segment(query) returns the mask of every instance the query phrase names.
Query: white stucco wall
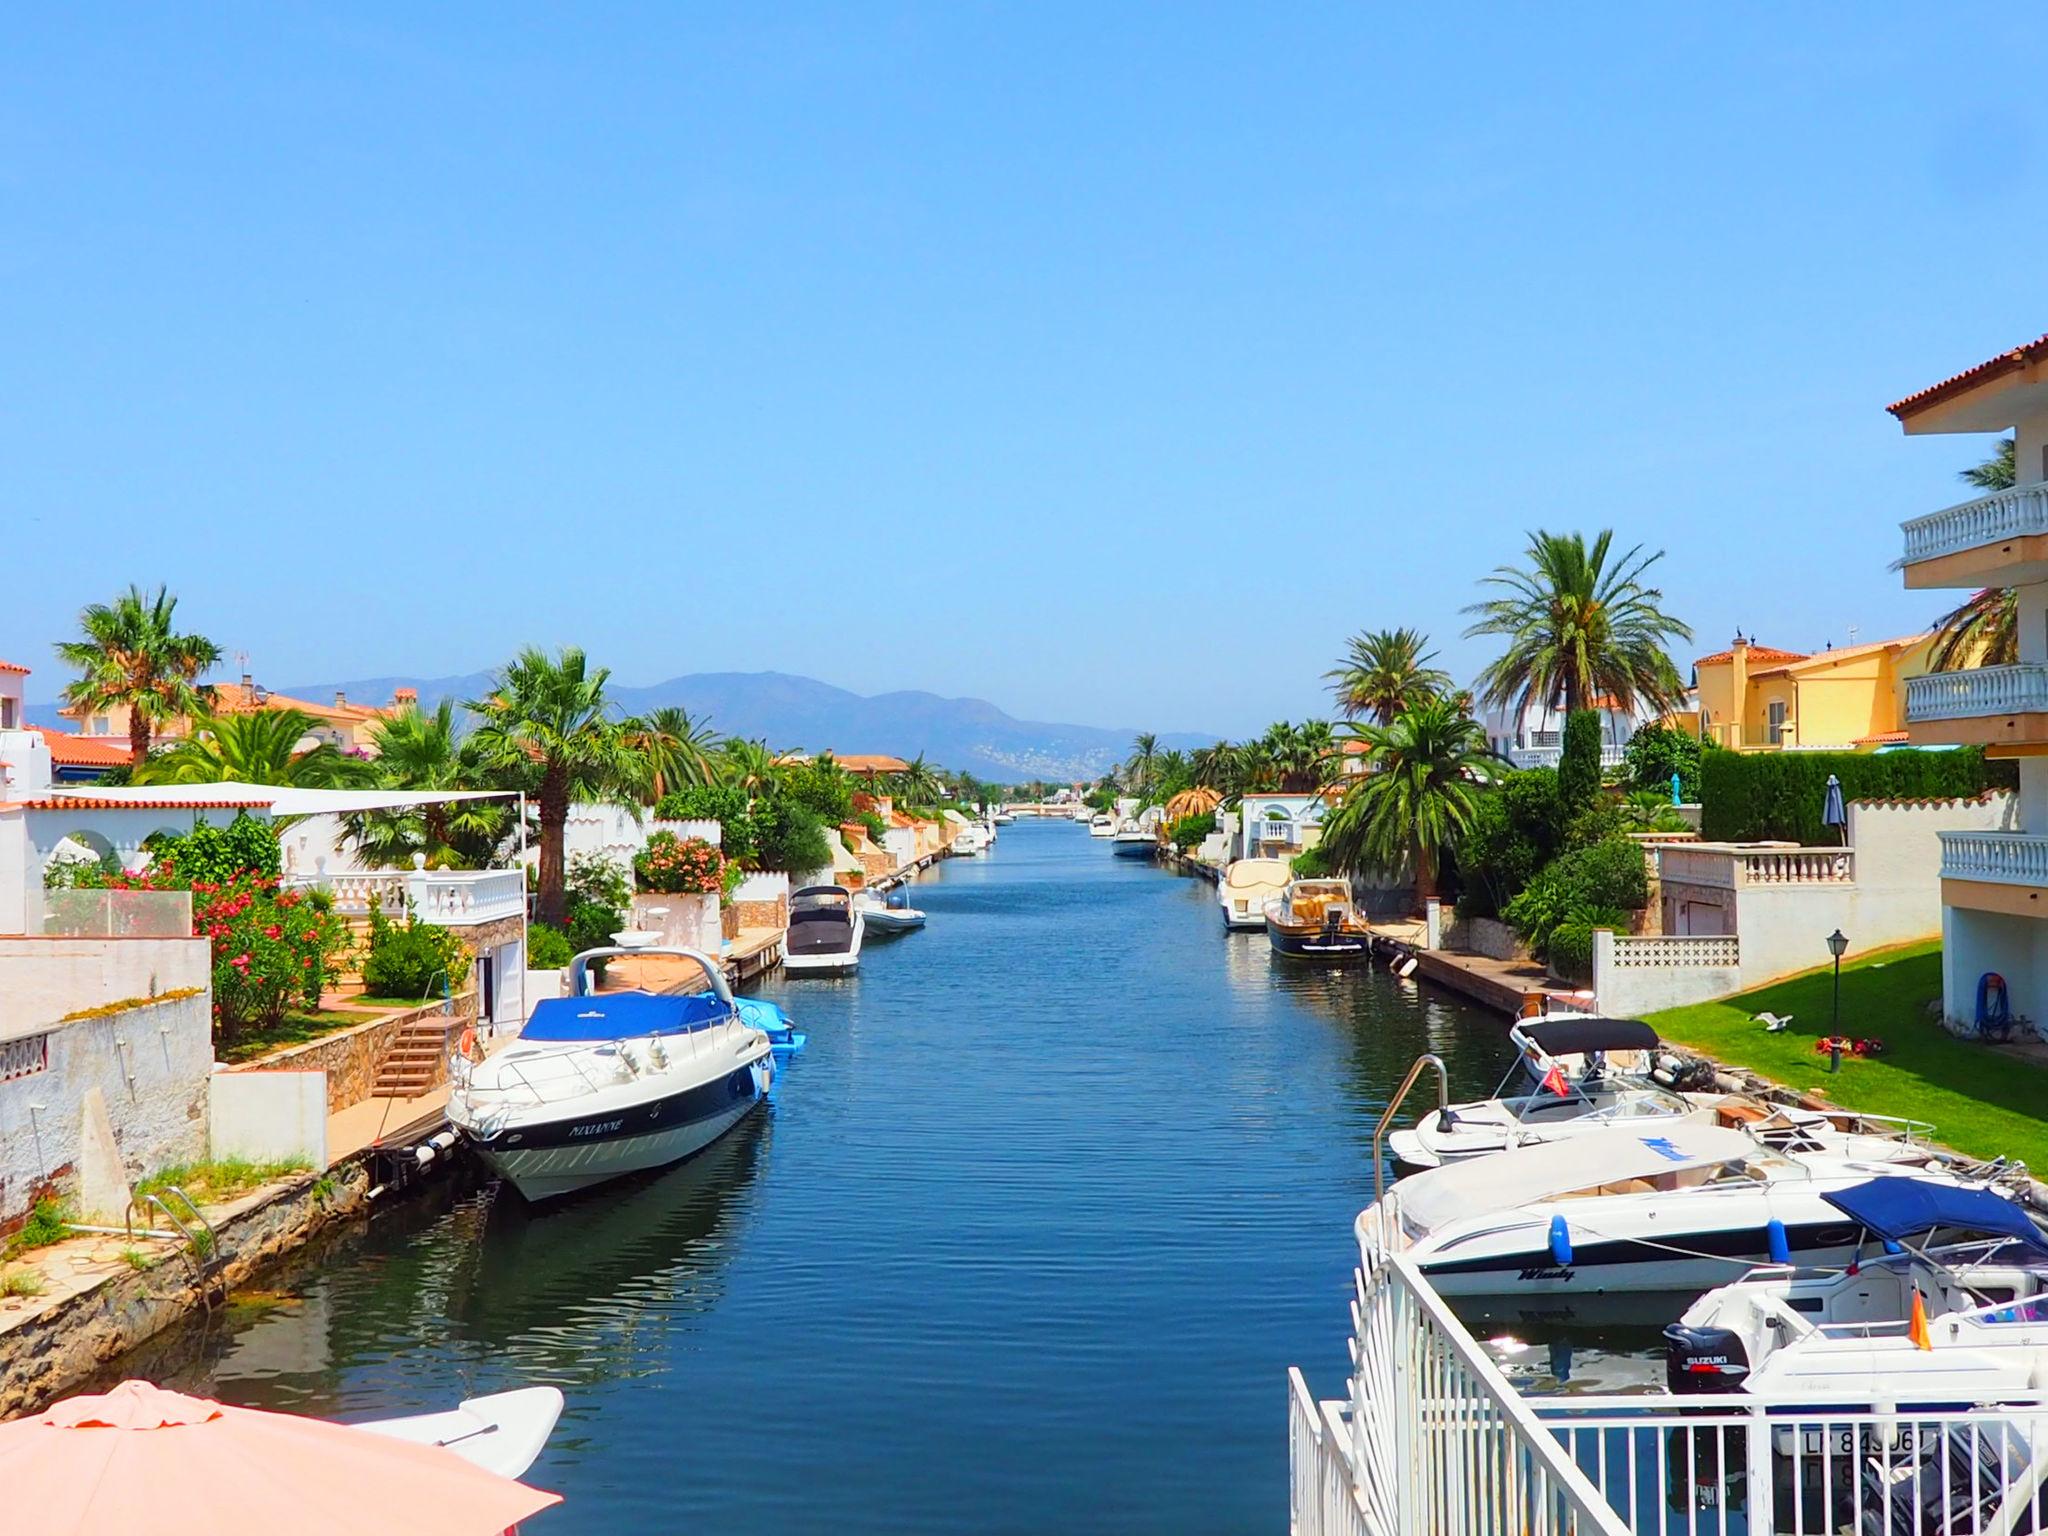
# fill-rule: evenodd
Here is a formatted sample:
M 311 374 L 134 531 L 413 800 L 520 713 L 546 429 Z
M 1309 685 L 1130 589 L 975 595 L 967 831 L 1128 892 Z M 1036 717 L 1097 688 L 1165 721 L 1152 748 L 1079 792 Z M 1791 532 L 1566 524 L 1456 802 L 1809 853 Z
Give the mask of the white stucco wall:
M 39 1027 L 14 1025 L 0 1030 L 0 1041 L 33 1058 L 40 1035 L 42 1067 L 0 1082 L 0 1223 L 18 1220 L 40 1194 L 49 1190 L 71 1191 L 79 1156 L 85 1096 L 96 1088 L 104 1098 L 121 1158 L 131 1180 L 170 1165 L 200 1160 L 206 1151 L 207 1082 L 212 1070 L 211 993 L 203 990 L 195 995 L 147 1003 L 110 1015 Z
M 327 1074 L 323 1071 L 223 1072 L 213 1073 L 208 1081 L 210 1156 L 216 1160 L 239 1158 L 257 1162 L 302 1160 L 315 1169 L 327 1168 Z
M 1630 939 L 1605 930 L 1595 930 L 1593 987 L 1600 1012 L 1616 1017 L 1639 1017 L 1662 1009 L 1711 1000 L 1743 988 L 1742 971 L 1737 958 L 1742 944 L 1734 938 L 1694 938 L 1663 936 Z
M 42 1027 L 70 1012 L 182 989 L 210 989 L 211 969 L 210 945 L 203 939 L 85 939 L 0 937 L 0 1031 Z

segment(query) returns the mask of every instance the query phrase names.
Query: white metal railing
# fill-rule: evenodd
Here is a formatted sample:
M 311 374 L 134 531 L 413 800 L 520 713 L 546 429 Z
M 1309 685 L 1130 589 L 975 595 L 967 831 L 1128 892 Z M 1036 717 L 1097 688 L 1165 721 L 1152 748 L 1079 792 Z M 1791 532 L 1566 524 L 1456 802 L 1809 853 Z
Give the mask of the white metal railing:
M 2048 667 L 2033 663 L 1932 673 L 1907 680 L 1906 709 L 1908 722 L 1926 722 L 1987 716 L 2048 713 Z
M 1763 848 L 1693 842 L 1661 846 L 1655 850 L 1661 880 L 1713 887 L 1732 888 L 1802 884 L 1848 884 L 1856 879 L 1853 848 Z
M 2048 483 L 2013 487 L 1904 522 L 1905 563 L 1930 559 L 2018 537 L 2048 534 Z
M 1289 1367 L 1289 1451 L 1291 1536 L 1376 1536 L 1365 1516 L 1347 1450 L 1352 1434 L 1341 1403 L 1317 1404 L 1298 1368 Z
M 1939 834 L 1942 848 L 1941 877 L 2035 886 L 2048 885 L 2048 838 L 2014 833 L 1946 831 Z
M 1617 934 L 1612 937 L 1611 952 L 1613 965 L 1625 969 L 1690 969 L 1740 966 L 1740 941 L 1737 935 L 1686 935 L 1630 936 Z

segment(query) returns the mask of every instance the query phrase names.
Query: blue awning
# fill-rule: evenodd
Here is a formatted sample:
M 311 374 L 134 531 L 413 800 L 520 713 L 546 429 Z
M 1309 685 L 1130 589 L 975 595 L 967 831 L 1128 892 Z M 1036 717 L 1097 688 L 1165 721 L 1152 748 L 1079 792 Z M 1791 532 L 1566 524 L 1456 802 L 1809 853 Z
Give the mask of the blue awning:
M 1895 1240 L 1946 1227 L 1983 1235 L 2012 1237 L 2040 1247 L 2047 1246 L 2041 1231 L 2018 1203 L 1985 1187 L 1959 1187 L 1905 1177 L 1878 1177 L 1843 1190 L 1824 1194 L 1823 1199 L 1876 1235 Z
M 658 995 L 632 992 L 607 995 L 541 1000 L 519 1037 L 529 1041 L 603 1041 L 662 1033 L 682 1032 L 730 1017 L 728 1009 L 711 994 Z

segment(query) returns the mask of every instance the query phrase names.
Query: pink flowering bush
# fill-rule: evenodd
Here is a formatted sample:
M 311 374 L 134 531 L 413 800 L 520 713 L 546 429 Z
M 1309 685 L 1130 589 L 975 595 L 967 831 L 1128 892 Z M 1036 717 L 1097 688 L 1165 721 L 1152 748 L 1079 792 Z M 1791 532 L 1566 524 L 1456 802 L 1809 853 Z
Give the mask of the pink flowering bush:
M 724 884 L 726 862 L 720 850 L 702 839 L 679 840 L 673 833 L 665 831 L 655 833 L 634 860 L 636 883 L 642 891 L 665 894 L 719 894 Z

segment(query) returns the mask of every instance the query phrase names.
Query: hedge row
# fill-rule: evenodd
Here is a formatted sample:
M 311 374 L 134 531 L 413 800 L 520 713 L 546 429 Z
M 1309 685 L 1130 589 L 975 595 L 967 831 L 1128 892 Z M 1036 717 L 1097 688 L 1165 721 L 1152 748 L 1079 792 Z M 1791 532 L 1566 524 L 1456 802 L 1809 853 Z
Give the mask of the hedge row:
M 1829 774 L 1838 776 L 1844 799 L 1954 798 L 2017 785 L 2017 765 L 2008 759 L 1988 763 L 1980 749 L 1965 748 L 1949 751 L 1900 751 L 1868 754 L 1785 751 L 1749 754 L 1710 750 L 1702 756 L 1702 836 L 1709 841 L 1788 840 L 1810 845 L 1833 841 L 1837 835 L 1821 823 Z

